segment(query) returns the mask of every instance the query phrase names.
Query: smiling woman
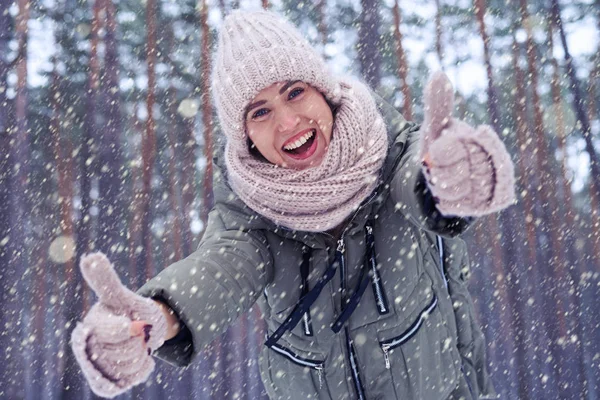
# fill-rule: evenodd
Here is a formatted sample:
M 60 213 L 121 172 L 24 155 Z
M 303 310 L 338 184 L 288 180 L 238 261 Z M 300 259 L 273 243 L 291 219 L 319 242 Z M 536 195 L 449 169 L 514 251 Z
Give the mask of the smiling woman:
M 487 128 L 475 129 L 452 117 L 453 89 L 444 74 L 435 75 L 425 90 L 423 128 L 407 121 L 359 80 L 330 75 L 323 60 L 293 26 L 271 12 L 234 12 L 225 19 L 219 38 L 211 86 L 226 146 L 217 158 L 224 172 L 215 176 L 215 202 L 201 244 L 192 255 L 170 266 L 137 292 L 162 304 L 160 309 L 127 294 L 115 339 L 99 322 L 111 318 L 110 308 L 100 307 L 75 330 L 79 361 L 92 384 L 105 393 L 118 393 L 146 379 L 154 364 L 138 341 L 148 342 L 148 352 L 175 365 L 186 366 L 203 353 L 203 348 L 258 301 L 267 324 L 267 339 L 258 361 L 265 390 L 273 399 L 438 399 L 473 398 L 494 393 L 485 366 L 484 343 L 461 272 L 468 267 L 464 243 L 457 237 L 472 220 L 458 216 L 482 215 L 507 207 L 514 199 L 512 164 L 500 140 Z M 148 333 L 135 328 L 133 341 L 121 320 L 152 320 Z M 120 366 L 118 347 L 143 360 L 139 365 Z M 109 295 L 123 292 L 115 278 L 112 285 L 99 285 Z
M 302 169 L 319 165 L 328 149 L 331 137 L 333 122 L 333 112 L 322 94 L 316 89 L 302 81 L 289 81 L 276 83 L 260 91 L 255 97 L 247 109 L 245 118 L 246 128 L 249 138 L 260 154 L 273 164 L 298 169 Z

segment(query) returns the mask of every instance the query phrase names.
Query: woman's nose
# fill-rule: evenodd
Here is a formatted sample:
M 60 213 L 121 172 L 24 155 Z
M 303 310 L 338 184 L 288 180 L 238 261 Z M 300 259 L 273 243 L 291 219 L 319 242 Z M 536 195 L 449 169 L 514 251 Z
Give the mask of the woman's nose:
M 292 129 L 296 127 L 300 121 L 299 115 L 292 109 L 288 107 L 282 107 L 277 114 L 277 128 L 280 132 L 284 132 Z

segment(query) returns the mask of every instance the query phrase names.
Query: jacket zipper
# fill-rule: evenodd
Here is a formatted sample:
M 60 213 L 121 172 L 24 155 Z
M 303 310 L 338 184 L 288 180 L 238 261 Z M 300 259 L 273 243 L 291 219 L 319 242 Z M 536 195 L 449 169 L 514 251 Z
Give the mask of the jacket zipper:
M 292 362 L 300 366 L 312 368 L 316 370 L 318 374 L 319 384 L 319 389 L 323 388 L 322 387 L 324 366 L 324 361 L 317 360 L 317 361 L 310 360 L 300 357 L 290 350 L 278 344 L 272 344 L 271 349 L 285 357 Z
M 344 328 L 344 329 L 348 355 L 352 373 L 352 377 L 359 400 L 363 400 L 365 399 L 356 359 L 355 350 L 349 335 L 347 327 Z M 343 238 L 343 232 L 337 243 L 336 255 L 340 260 L 340 276 L 342 292 L 342 308 L 346 301 L 346 273 L 344 251 L 345 253 L 345 244 Z
M 419 329 L 425 320 L 426 316 L 434 309 L 437 304 L 437 298 L 434 293 L 433 299 L 430 304 L 423 310 L 422 310 L 417 319 L 407 330 L 400 335 L 393 338 L 382 341 L 379 342 L 384 354 L 384 357 L 386 369 L 390 369 L 390 364 L 389 351 L 405 343 L 413 337 Z
M 367 242 L 368 262 L 372 275 L 372 281 L 374 293 L 376 298 L 376 302 L 378 309 L 380 315 L 387 314 L 389 310 L 387 299 L 381 284 L 381 279 L 376 263 L 374 252 L 374 244 L 373 229 L 370 225 L 366 225 L 367 235 Z
M 301 267 L 302 281 L 302 290 L 301 294 L 302 296 L 306 295 L 309 291 L 309 285 L 308 278 L 310 262 L 310 253 L 305 247 L 303 251 L 303 263 Z M 307 336 L 313 336 L 313 332 L 310 312 L 310 308 L 303 314 L 302 318 L 304 333 Z M 308 253 L 305 252 L 308 251 Z
M 346 270 L 344 253 L 345 249 L 344 236 L 347 231 L 359 212 L 375 198 L 376 192 L 373 192 L 364 204 L 363 204 L 357 209 L 337 240 L 337 244 L 335 257 L 340 259 L 340 266 L 342 297 L 341 306 L 343 310 L 346 299 Z M 360 400 L 365 400 L 364 394 L 356 360 L 354 347 L 350 339 L 347 328 L 345 328 L 345 336 L 348 349 L 349 359 L 352 372 L 352 376 L 359 399 Z M 333 235 L 324 232 L 325 235 L 335 239 Z M 319 378 L 321 383 L 321 375 L 320 373 Z
M 313 336 L 313 333 L 311 327 L 311 323 L 310 321 L 308 312 L 304 314 L 302 320 L 303 318 L 304 334 L 307 336 Z
M 439 251 L 440 265 L 440 272 L 445 285 L 446 289 L 448 289 L 448 283 L 444 270 L 444 260 L 443 241 L 442 239 L 438 234 L 437 239 L 438 247 Z

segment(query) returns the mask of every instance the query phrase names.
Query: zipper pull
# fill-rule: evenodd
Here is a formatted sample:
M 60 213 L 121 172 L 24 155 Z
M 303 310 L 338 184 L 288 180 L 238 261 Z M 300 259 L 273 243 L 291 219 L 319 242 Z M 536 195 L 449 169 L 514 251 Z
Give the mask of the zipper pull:
M 319 389 L 322 389 L 322 383 L 323 367 L 314 367 L 317 369 L 319 382 Z
M 339 253 L 343 254 L 345 251 L 345 244 L 342 238 L 337 241 L 337 249 L 336 249 Z
M 383 349 L 385 362 L 386 369 L 390 369 L 389 351 L 389 349 L 387 346 L 383 346 L 382 349 Z
M 305 335 L 309 335 L 311 334 L 308 319 L 308 313 L 304 313 L 302 318 L 304 327 Z

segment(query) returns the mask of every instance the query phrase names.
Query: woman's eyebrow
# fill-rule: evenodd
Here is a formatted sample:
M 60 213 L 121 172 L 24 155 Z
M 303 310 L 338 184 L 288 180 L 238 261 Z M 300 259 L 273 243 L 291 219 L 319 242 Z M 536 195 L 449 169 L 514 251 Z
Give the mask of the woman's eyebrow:
M 247 115 L 252 109 L 257 107 L 266 103 L 266 100 L 260 100 L 247 106 L 244 115 L 244 120 L 247 116 Z
M 260 100 L 247 106 L 244 115 L 244 120 L 247 116 L 247 115 L 252 109 L 257 107 L 266 103 L 266 100 Z M 293 85 L 298 82 L 300 82 L 300 80 L 295 80 L 293 81 L 289 81 L 282 86 L 279 90 L 279 94 L 281 95 L 282 94 Z
M 300 81 L 301 80 L 296 80 L 294 81 L 289 81 L 280 88 L 279 93 L 280 95 L 284 93 L 289 87 Z

